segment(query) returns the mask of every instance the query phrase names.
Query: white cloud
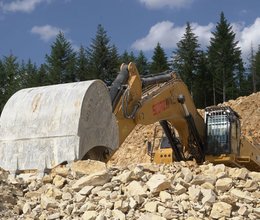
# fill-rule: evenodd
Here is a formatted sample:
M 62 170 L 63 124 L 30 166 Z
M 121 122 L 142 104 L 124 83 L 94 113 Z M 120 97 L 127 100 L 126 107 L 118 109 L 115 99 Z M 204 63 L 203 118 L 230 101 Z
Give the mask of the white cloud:
M 148 34 L 144 37 L 135 41 L 132 45 L 132 48 L 138 50 L 149 51 L 153 50 L 158 42 L 159 42 L 164 49 L 172 49 L 176 48 L 176 43 L 180 41 L 182 37 L 185 32 L 186 25 L 180 26 L 175 26 L 173 22 L 167 21 L 163 21 L 158 23 L 151 27 Z M 236 34 L 236 40 L 238 41 L 238 45 L 241 49 L 244 60 L 250 54 L 251 46 L 252 44 L 256 52 L 258 45 L 260 45 L 260 18 L 256 18 L 253 24 L 247 26 L 242 22 L 232 23 L 233 30 Z M 211 32 L 214 31 L 215 25 L 216 24 L 210 23 L 204 26 L 197 23 L 191 23 L 192 30 L 195 35 L 198 36 L 198 41 L 202 48 L 206 48 L 209 44 L 212 36 Z
M 142 50 L 144 51 L 153 50 L 157 43 L 159 42 L 163 48 L 167 49 L 171 49 L 176 47 L 176 44 L 181 38 L 185 32 L 186 25 L 182 26 L 174 26 L 174 23 L 173 23 L 169 21 L 162 21 L 152 26 L 147 36 L 138 40 L 137 40 L 132 44 L 132 48 L 136 49 L 137 50 Z M 195 23 L 191 23 L 191 26 L 194 33 L 198 36 L 198 40 L 202 47 L 204 47 L 208 45 L 211 34 L 211 32 L 214 26 L 215 25 L 211 23 L 206 26 L 200 26 L 199 24 Z
M 46 42 L 56 37 L 59 32 L 60 32 L 60 31 L 64 33 L 67 31 L 65 31 L 60 28 L 49 25 L 46 25 L 42 26 L 35 26 L 31 29 L 31 33 L 39 35 L 42 40 Z
M 236 32 L 239 37 L 239 39 L 238 37 L 239 42 L 238 46 L 240 46 L 242 51 L 243 55 L 244 58 L 248 56 L 250 54 L 251 46 L 251 45 L 253 46 L 255 51 L 257 50 L 258 46 L 259 44 L 260 46 L 260 18 L 256 18 L 256 19 L 252 25 L 246 26 L 244 24 L 239 26 L 238 24 L 234 24 L 233 27 L 234 25 L 237 29 Z
M 192 3 L 195 0 L 139 0 L 140 3 L 144 4 L 147 8 L 152 9 L 158 9 L 166 7 L 175 8 L 182 8 L 189 7 Z
M 0 9 L 5 12 L 24 12 L 29 13 L 35 10 L 36 7 L 42 3 L 48 3 L 48 4 L 52 2 L 54 0 L 16 0 L 14 1 L 10 2 L 1 1 L 0 4 Z
M 17 0 L 9 3 L 6 3 L 2 2 L 1 7 L 3 11 L 8 12 L 19 12 L 17 11 L 24 12 L 30 12 L 34 10 L 36 6 L 45 0 Z

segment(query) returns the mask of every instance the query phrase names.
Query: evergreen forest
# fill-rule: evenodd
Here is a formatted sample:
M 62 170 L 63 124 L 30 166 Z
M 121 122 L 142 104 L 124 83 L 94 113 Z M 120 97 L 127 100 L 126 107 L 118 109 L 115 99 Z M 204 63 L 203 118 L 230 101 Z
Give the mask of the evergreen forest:
M 260 44 L 255 52 L 252 48 L 246 63 L 242 58 L 241 51 L 235 38 L 236 34 L 222 12 L 213 32 L 208 47 L 202 50 L 198 42 L 198 37 L 195 35 L 189 22 L 187 22 L 185 32 L 180 41 L 175 45 L 170 57 L 167 56 L 159 41 L 153 51 L 153 55 L 149 61 L 143 51 L 139 51 L 136 56 L 132 51 L 125 50 L 122 54 L 119 54 L 117 47 L 113 44 L 105 29 L 102 25 L 97 25 L 97 30 L 89 46 L 81 45 L 78 51 L 73 50 L 71 43 L 65 38 L 64 33 L 60 32 L 52 44 L 50 54 L 45 54 L 45 62 L 38 66 L 30 59 L 27 61 L 21 61 L 13 54 L 8 55 L 0 58 L 0 112 L 1 112 L 7 100 L 17 91 L 24 88 L 96 79 L 101 79 L 109 86 L 117 74 L 121 63 L 135 62 L 140 74 L 145 75 L 156 74 L 170 69 L 178 73 L 189 89 L 191 93 L 197 108 L 203 108 L 210 105 L 214 105 L 241 96 L 248 95 L 254 92 L 260 91 Z

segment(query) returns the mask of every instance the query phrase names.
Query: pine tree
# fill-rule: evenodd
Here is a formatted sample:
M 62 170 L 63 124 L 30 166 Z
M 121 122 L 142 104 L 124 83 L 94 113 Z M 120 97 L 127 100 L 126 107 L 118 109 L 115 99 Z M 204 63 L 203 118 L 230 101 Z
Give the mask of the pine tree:
M 37 70 L 38 72 L 36 64 L 33 64 L 31 60 L 30 58 L 26 64 L 25 64 L 23 60 L 20 69 L 21 86 L 22 88 L 35 87 L 40 85 L 38 81 Z
M 47 71 L 48 71 L 50 84 L 62 83 L 67 82 L 74 82 L 76 79 L 76 53 L 73 51 L 71 43 L 67 40 L 66 40 L 64 35 L 61 31 L 57 36 L 55 41 L 51 46 L 51 53 L 50 55 L 46 55 L 46 59 Z
M 89 48 L 87 48 L 87 52 L 89 57 L 91 74 L 93 74 L 94 78 L 98 78 L 103 80 L 104 81 L 111 81 L 111 76 L 115 73 L 111 72 L 113 71 L 119 66 L 116 66 L 116 62 L 113 60 L 115 56 L 114 51 L 115 53 L 115 49 L 114 46 L 111 46 L 109 36 L 108 38 L 107 33 L 105 30 L 102 25 L 98 24 L 96 35 L 94 39 L 92 39 L 92 42 Z
M 46 64 L 41 64 L 39 68 L 38 67 L 37 76 L 37 81 L 38 85 L 42 86 L 50 84 L 49 83 L 47 71 L 47 67 Z
M 138 70 L 140 74 L 145 75 L 146 75 L 150 72 L 147 71 L 149 71 L 149 67 L 147 59 L 144 54 L 142 50 L 141 50 L 138 55 L 136 59 L 136 65 Z
M 251 86 L 252 84 L 251 88 L 252 86 L 251 92 L 255 92 L 257 91 L 256 88 L 256 76 L 255 55 L 252 43 L 251 45 L 250 56 L 248 60 L 249 61 L 248 66 L 249 72 L 248 77 L 248 81 L 251 81 Z
M 110 52 L 110 67 L 108 71 L 109 75 L 109 79 L 108 84 L 110 85 L 116 77 L 120 67 L 120 57 L 118 53 L 117 47 L 114 45 L 113 44 Z
M 256 91 L 260 91 L 260 46 L 259 44 L 258 50 L 255 55 L 255 60 L 254 58 L 255 65 L 254 63 L 255 67 L 255 81 Z
M 10 55 L 6 57 L 5 56 L 3 62 L 4 66 L 4 70 L 7 78 L 6 83 L 6 87 L 5 94 L 9 97 L 14 93 L 20 89 L 20 85 L 19 68 L 19 64 L 16 57 L 12 55 Z
M 154 49 L 153 55 L 152 57 L 152 61 L 150 67 L 150 71 L 152 74 L 155 73 L 159 73 L 165 71 L 169 69 L 169 66 L 167 61 L 167 57 L 163 49 L 160 44 L 161 43 L 157 43 L 157 45 Z
M 188 22 L 186 26 L 186 29 L 184 34 L 182 38 L 177 44 L 177 50 L 172 53 L 174 53 L 173 58 L 173 68 L 178 72 L 192 94 L 193 94 L 193 86 L 197 69 L 199 54 L 200 53 L 199 46 L 197 38 L 193 32 L 189 22 Z
M 121 63 L 130 64 L 128 63 L 133 62 L 135 63 L 136 61 L 136 57 L 135 57 L 133 52 L 131 50 L 130 54 L 129 54 L 126 49 L 120 57 L 120 63 L 123 64 Z
M 196 69 L 196 75 L 194 76 L 193 89 L 193 97 L 195 104 L 197 108 L 204 108 L 213 104 L 212 99 L 212 77 L 209 71 L 209 65 L 207 56 L 205 53 L 201 51 L 198 56 L 198 61 Z
M 82 81 L 87 80 L 94 79 L 94 78 L 91 74 L 89 66 L 89 60 L 87 56 L 87 54 L 85 48 L 81 45 L 77 56 L 76 69 L 76 75 L 77 81 Z
M 236 98 L 237 92 L 238 87 L 236 82 L 237 80 L 237 73 L 242 71 L 243 67 L 241 56 L 241 51 L 239 47 L 238 48 L 238 43 L 235 39 L 235 34 L 232 30 L 232 26 L 228 23 L 225 17 L 223 12 L 221 12 L 220 21 L 217 23 L 215 32 L 212 32 L 213 36 L 210 40 L 210 45 L 208 49 L 210 64 L 211 72 L 213 76 L 213 83 L 214 95 L 216 98 L 213 103 L 223 102 L 229 99 Z
M 0 62 L 0 114 L 6 101 L 5 94 L 6 85 L 7 81 L 7 78 L 3 62 L 2 61 L 1 59 Z
M 0 69 L 1 73 L 1 77 L 3 77 L 3 79 L 1 79 L 1 85 L 4 87 L 1 87 L 1 93 L 2 97 L 0 98 L 4 101 L 1 104 L 1 110 L 9 98 L 17 91 L 21 88 L 20 85 L 21 84 L 20 82 L 19 69 L 20 67 L 16 57 L 12 55 L 8 55 L 10 56 L 4 56 L 3 60 L 1 63 Z

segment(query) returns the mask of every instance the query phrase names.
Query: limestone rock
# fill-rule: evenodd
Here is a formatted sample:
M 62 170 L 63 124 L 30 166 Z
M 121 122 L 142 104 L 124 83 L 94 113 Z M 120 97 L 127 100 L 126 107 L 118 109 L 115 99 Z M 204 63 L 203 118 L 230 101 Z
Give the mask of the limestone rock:
M 119 181 L 123 183 L 126 183 L 130 181 L 134 174 L 132 171 L 126 171 L 124 172 L 118 176 L 117 176 L 112 179 L 112 181 Z
M 247 207 L 244 205 L 242 205 L 237 212 L 238 212 L 238 214 L 243 216 L 247 214 L 248 212 Z
M 84 212 L 84 213 L 82 217 L 82 220 L 95 220 L 98 215 L 98 212 L 94 211 L 88 211 Z
M 229 173 L 232 178 L 241 179 L 245 179 L 247 176 L 249 172 L 248 171 L 246 168 L 232 168 L 234 169 L 230 169 Z
M 41 198 L 41 206 L 43 209 L 56 208 L 58 207 L 58 203 L 56 202 L 54 198 L 51 198 L 44 195 L 42 195 Z
M 201 191 L 199 187 L 192 185 L 193 186 L 189 187 L 188 191 L 189 199 L 194 202 L 199 201 L 201 193 Z
M 157 212 L 158 202 L 157 202 L 151 201 L 153 202 L 147 202 L 144 207 L 146 211 L 153 213 Z
M 51 220 L 60 219 L 60 214 L 61 213 L 57 212 L 52 214 L 47 217 L 47 220 Z
M 232 186 L 232 182 L 233 182 L 231 178 L 220 178 L 222 179 L 218 179 L 216 183 L 216 189 L 225 192 L 223 191 L 227 191 L 230 190 Z
M 215 219 L 219 219 L 223 217 L 230 217 L 232 209 L 232 206 L 224 202 L 216 202 L 218 203 L 214 203 L 211 211 L 210 217 L 214 218 Z
M 84 175 L 90 175 L 94 173 L 101 172 L 103 172 L 107 170 L 106 164 L 102 162 L 94 160 L 83 160 L 72 163 L 71 167 L 71 170 L 76 173 Z
M 250 202 L 254 201 L 254 198 L 250 197 L 247 193 L 237 189 L 232 189 L 231 191 L 231 195 L 235 197 L 236 198 L 249 201 Z
M 52 170 L 51 173 L 51 174 L 56 175 L 62 176 L 62 177 L 66 178 L 68 176 L 69 172 L 69 168 L 65 166 L 58 166 Z
M 216 177 L 214 176 L 198 175 L 197 175 L 195 176 L 194 176 L 192 181 L 191 184 L 198 185 L 200 185 L 206 182 L 208 182 L 212 184 L 213 185 L 215 185 L 216 179 Z
M 250 178 L 256 182 L 260 182 L 260 172 L 249 172 L 248 175 Z
M 172 200 L 172 198 L 171 194 L 165 191 L 161 191 L 159 195 L 161 201 L 164 203 L 164 202 Z
M 113 210 L 112 212 L 114 219 L 123 220 L 127 219 L 125 218 L 125 214 L 123 213 L 119 210 Z
M 102 171 L 102 172 L 95 173 L 90 175 L 81 177 L 77 182 L 73 184 L 72 189 L 75 189 L 73 190 L 78 191 L 85 186 L 100 186 L 108 182 L 111 178 L 110 174 L 106 171 Z
M 24 214 L 27 214 L 31 212 L 31 207 L 29 203 L 25 203 L 22 210 Z
M 149 213 L 145 213 L 147 214 L 141 214 L 141 216 L 137 219 L 140 220 L 166 220 L 166 218 L 160 216 L 155 214 Z
M 84 186 L 78 193 L 82 195 L 88 195 L 94 187 L 95 186 Z
M 214 190 L 208 189 L 201 189 L 201 192 L 203 196 L 202 201 L 203 206 L 205 203 L 211 203 L 211 204 L 215 202 L 216 196 L 214 192 L 212 191 Z
M 146 184 L 151 192 L 154 193 L 156 193 L 167 189 L 170 188 L 170 182 L 165 175 L 159 174 L 154 174 L 149 180 Z
M 53 180 L 53 183 L 56 187 L 61 188 L 63 187 L 66 181 L 67 180 L 63 177 L 59 175 L 56 175 Z
M 177 187 L 174 187 L 175 193 L 176 195 L 180 195 L 186 192 L 187 191 L 185 187 L 184 187 L 180 184 L 179 183 L 175 186 Z
M 146 195 L 146 191 L 143 186 L 142 186 L 140 182 L 133 180 L 135 181 L 130 182 L 130 183 L 125 189 L 126 193 L 130 196 L 144 196 Z

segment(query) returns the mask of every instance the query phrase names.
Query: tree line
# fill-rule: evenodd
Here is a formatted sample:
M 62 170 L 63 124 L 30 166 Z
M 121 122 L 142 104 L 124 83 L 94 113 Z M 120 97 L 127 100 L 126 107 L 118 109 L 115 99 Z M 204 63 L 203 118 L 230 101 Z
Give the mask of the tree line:
M 195 35 L 189 22 L 187 22 L 185 32 L 181 39 L 177 44 L 176 50 L 173 51 L 171 58 L 167 56 L 159 41 L 154 49 L 151 61 L 149 61 L 141 50 L 136 57 L 133 52 L 126 51 L 119 55 L 116 45 L 112 44 L 111 40 L 108 36 L 106 31 L 102 25 L 98 25 L 96 34 L 88 47 L 80 46 L 78 51 L 73 50 L 72 44 L 67 40 L 62 32 L 57 35 L 55 40 L 52 44 L 50 54 L 45 55 L 45 63 L 38 66 L 30 59 L 26 62 L 19 62 L 18 58 L 12 54 L 5 56 L 0 59 L 0 111 L 13 93 L 23 88 L 96 79 L 100 79 L 109 85 L 117 75 L 121 63 L 135 62 L 141 75 L 146 75 L 159 73 L 169 69 L 173 70 L 178 73 L 186 84 L 190 91 L 197 107 L 200 108 L 215 104 L 255 92 L 260 91 L 260 44 L 256 53 L 252 48 L 248 64 L 244 65 L 241 55 L 241 51 L 235 38 L 235 34 L 230 23 L 226 19 L 223 12 L 221 12 L 219 22 L 217 23 L 207 48 L 202 50 L 198 42 L 198 37 Z

